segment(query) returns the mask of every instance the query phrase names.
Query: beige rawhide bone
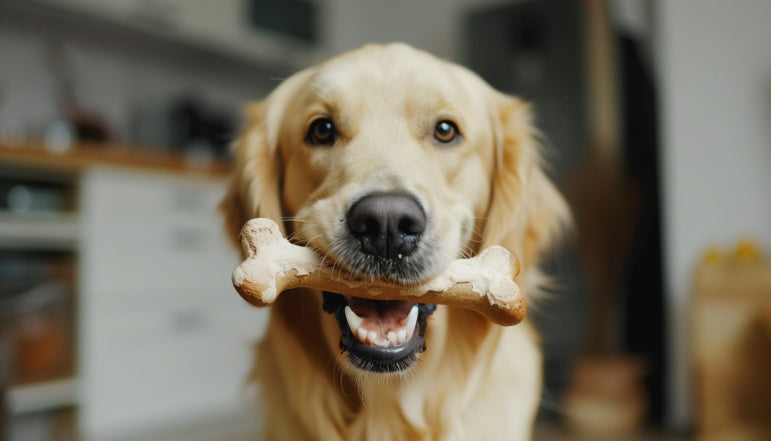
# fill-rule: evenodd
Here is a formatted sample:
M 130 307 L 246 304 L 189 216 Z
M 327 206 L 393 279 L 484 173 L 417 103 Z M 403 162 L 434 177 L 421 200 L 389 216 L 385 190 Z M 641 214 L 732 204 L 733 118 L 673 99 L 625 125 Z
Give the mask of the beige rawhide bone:
M 473 258 L 453 260 L 442 273 L 431 279 L 415 285 L 396 285 L 390 282 L 351 275 L 323 261 L 312 248 L 292 244 L 282 236 L 276 223 L 269 219 L 257 218 L 247 222 L 241 230 L 241 242 L 247 258 L 232 273 L 233 286 L 245 300 L 256 306 L 270 306 L 283 291 L 300 287 L 311 288 L 358 297 L 379 300 L 399 300 L 422 303 L 441 304 L 476 311 L 495 323 L 507 326 L 517 324 L 524 318 L 526 311 L 526 302 L 513 278 L 519 273 L 519 262 L 507 249 L 494 245 Z

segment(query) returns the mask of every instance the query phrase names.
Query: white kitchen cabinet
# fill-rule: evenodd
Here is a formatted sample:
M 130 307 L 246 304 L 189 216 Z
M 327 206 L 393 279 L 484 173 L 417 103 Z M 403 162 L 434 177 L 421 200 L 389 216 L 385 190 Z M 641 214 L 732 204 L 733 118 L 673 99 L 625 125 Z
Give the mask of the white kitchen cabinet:
M 219 416 L 247 413 L 241 398 L 246 374 L 252 362 L 252 343 L 263 331 L 266 312 L 249 306 L 234 291 L 229 276 L 239 257 L 226 238 L 216 207 L 225 190 L 225 181 L 95 167 L 83 172 L 80 182 L 80 213 L 79 370 L 81 429 L 87 440 L 114 439 L 149 430 L 161 430 Z

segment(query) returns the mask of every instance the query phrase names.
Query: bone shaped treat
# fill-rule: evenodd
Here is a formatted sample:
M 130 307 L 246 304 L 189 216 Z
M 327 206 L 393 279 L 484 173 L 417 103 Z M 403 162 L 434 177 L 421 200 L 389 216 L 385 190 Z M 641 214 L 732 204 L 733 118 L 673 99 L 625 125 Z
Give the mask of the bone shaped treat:
M 283 291 L 302 287 L 311 288 L 358 297 L 379 300 L 401 300 L 410 302 L 440 304 L 468 309 L 481 314 L 493 322 L 502 325 L 514 325 L 523 320 L 526 312 L 526 301 L 514 280 L 519 272 L 519 261 L 505 248 L 498 246 L 488 248 L 475 257 L 453 260 L 441 274 L 421 283 L 413 285 L 400 285 L 366 276 L 356 276 L 341 270 L 324 261 L 313 249 L 293 244 L 282 236 L 276 223 L 269 219 L 258 218 L 247 221 L 241 232 L 241 243 L 247 258 L 232 272 L 233 285 L 242 297 L 255 306 L 270 306 Z

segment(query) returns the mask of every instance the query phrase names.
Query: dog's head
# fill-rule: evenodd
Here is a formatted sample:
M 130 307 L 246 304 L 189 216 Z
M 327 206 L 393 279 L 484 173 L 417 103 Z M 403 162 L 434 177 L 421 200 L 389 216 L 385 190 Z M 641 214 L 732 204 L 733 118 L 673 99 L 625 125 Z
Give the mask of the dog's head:
M 237 143 L 237 176 L 224 205 L 233 238 L 247 218 L 268 216 L 281 224 L 292 241 L 312 247 L 341 270 L 405 285 L 428 279 L 440 271 L 453 259 L 474 254 L 483 247 L 500 243 L 518 254 L 525 270 L 547 246 L 567 212 L 563 201 L 542 171 L 527 104 L 497 92 L 468 70 L 399 44 L 383 46 L 367 46 L 301 72 L 287 79 L 264 101 L 249 108 L 249 124 Z M 412 369 L 426 345 L 434 306 L 395 301 L 374 301 L 323 292 L 314 300 L 328 345 L 344 349 L 338 358 L 343 368 L 359 371 L 392 372 Z

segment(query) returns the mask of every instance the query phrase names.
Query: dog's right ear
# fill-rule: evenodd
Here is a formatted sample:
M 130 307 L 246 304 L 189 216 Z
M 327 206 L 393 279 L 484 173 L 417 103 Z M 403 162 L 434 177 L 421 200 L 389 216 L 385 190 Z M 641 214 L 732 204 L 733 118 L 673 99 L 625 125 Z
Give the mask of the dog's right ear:
M 251 104 L 247 109 L 245 127 L 233 146 L 235 157 L 235 172 L 227 192 L 219 207 L 225 218 L 225 228 L 230 239 L 238 246 L 241 227 L 247 220 L 257 217 L 271 218 L 283 229 L 280 198 L 280 168 L 277 146 L 269 141 L 266 117 L 266 102 Z

